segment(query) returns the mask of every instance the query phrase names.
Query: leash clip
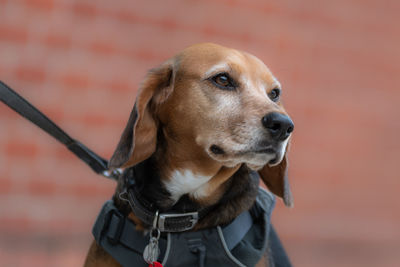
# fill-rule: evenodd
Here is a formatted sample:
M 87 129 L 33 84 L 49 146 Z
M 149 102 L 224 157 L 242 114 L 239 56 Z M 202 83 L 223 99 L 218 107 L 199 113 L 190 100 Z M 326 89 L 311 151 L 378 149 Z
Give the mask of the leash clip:
M 118 179 L 122 173 L 122 169 L 116 168 L 118 169 L 110 170 L 105 170 L 100 174 L 107 178 L 112 178 L 110 179 L 118 180 Z

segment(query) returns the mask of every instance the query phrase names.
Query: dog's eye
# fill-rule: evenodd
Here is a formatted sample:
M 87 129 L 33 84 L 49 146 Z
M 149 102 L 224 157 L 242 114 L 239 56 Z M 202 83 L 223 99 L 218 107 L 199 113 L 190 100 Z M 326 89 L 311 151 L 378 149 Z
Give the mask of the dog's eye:
M 272 89 L 270 93 L 268 95 L 271 100 L 275 102 L 277 102 L 278 101 L 280 96 L 281 90 L 277 88 L 273 89 Z
M 230 76 L 226 73 L 221 73 L 214 76 L 211 79 L 211 80 L 216 86 L 222 89 L 229 90 L 234 90 L 236 86 L 235 83 Z

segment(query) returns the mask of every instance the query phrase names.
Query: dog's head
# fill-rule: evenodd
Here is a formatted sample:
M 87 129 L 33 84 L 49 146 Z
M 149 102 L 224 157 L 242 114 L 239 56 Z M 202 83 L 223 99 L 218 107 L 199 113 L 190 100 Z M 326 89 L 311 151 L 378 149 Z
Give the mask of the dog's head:
M 167 156 L 174 157 L 178 160 L 184 160 L 194 153 L 197 159 L 202 159 L 206 162 L 212 161 L 226 167 L 233 167 L 243 164 L 259 172 L 264 182 L 273 193 L 283 198 L 286 205 L 292 205 L 292 198 L 288 183 L 286 154 L 289 140 L 294 127 L 293 123 L 285 111 L 280 101 L 281 85 L 266 66 L 257 58 L 247 53 L 212 44 L 199 44 L 186 49 L 157 68 L 150 71 L 142 84 L 132 113 L 115 152 L 110 161 L 111 168 L 133 166 L 149 157 L 156 151 L 161 134 L 167 145 L 166 153 L 175 153 Z M 200 160 L 192 164 L 203 164 Z

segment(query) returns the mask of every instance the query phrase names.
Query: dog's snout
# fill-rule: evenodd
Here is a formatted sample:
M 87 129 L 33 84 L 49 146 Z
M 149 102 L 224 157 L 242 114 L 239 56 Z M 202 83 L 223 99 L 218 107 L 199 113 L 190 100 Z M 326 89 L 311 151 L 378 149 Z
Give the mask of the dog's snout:
M 279 141 L 285 140 L 292 133 L 294 129 L 294 125 L 291 119 L 286 115 L 274 112 L 266 115 L 262 118 L 262 122 L 263 126 L 267 129 L 273 139 Z

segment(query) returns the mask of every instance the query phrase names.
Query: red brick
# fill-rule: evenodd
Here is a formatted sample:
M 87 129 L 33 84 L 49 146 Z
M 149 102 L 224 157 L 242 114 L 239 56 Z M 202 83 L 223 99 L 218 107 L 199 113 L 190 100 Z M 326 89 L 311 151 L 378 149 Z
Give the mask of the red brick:
M 95 41 L 89 47 L 92 52 L 102 55 L 110 55 L 116 52 L 117 50 L 115 46 L 114 46 L 112 42 L 107 42 Z
M 48 256 L 47 257 L 46 253 L 38 253 L 38 252 L 35 248 L 35 251 L 29 251 L 25 252 L 25 256 L 19 259 L 20 266 L 25 266 L 29 265 L 33 267 L 38 266 L 36 267 L 43 266 L 49 266 L 50 264 L 50 262 Z
M 24 232 L 25 231 L 28 231 L 32 229 L 32 220 L 27 216 L 11 217 L 13 218 L 8 217 L 4 217 L 4 215 L 0 217 L 0 230 L 3 231 L 21 231 L 22 228 Z
M 28 32 L 26 28 L 24 27 L 19 27 L 11 25 L 7 25 L 2 23 L 0 25 L 0 41 L 5 42 L 9 42 L 26 44 L 28 39 Z
M 8 156 L 19 156 L 23 157 L 32 158 L 36 157 L 38 154 L 39 149 L 37 145 L 35 143 L 18 140 L 9 140 L 5 145 L 5 151 Z
M 66 148 L 63 146 L 56 146 L 58 147 L 54 148 L 52 155 L 53 155 L 58 159 L 64 161 L 71 161 L 76 160 L 76 156 Z
M 71 38 L 68 36 L 56 33 L 49 33 L 42 39 L 43 43 L 48 46 L 53 48 L 66 49 L 70 48 L 71 44 Z
M 48 11 L 53 10 L 54 6 L 54 0 L 25 0 L 24 3 L 26 6 L 35 8 Z
M 40 84 L 44 82 L 46 78 L 46 74 L 44 69 L 39 66 L 23 66 L 23 65 L 16 68 L 15 72 L 16 78 L 19 80 L 37 83 L 41 83 Z
M 57 187 L 55 183 L 49 180 L 43 180 L 35 179 L 33 180 L 29 180 L 27 186 L 27 190 L 29 194 L 40 196 L 54 195 L 56 193 L 56 189 Z
M 206 26 L 202 27 L 201 32 L 207 37 L 209 37 L 217 35 L 217 31 L 214 27 L 209 25 L 204 25 Z
M 97 7 L 93 4 L 83 3 L 79 2 L 75 2 L 72 6 L 72 12 L 80 16 L 89 17 L 93 17 L 97 15 L 98 15 L 98 11 Z
M 81 89 L 87 89 L 89 86 L 89 78 L 87 74 L 71 72 L 64 74 L 61 78 L 61 83 L 67 87 L 70 88 L 78 90 Z
M 42 113 L 46 115 L 49 118 L 54 121 L 60 121 L 64 119 L 65 115 L 65 114 L 64 110 L 62 110 L 56 107 L 41 107 L 40 109 Z
M 80 230 L 78 228 L 77 230 L 75 219 L 74 221 L 74 217 L 71 213 L 71 218 L 67 219 L 54 219 L 48 222 L 47 226 L 48 226 L 50 232 L 56 232 L 54 233 L 61 232 L 71 232 L 71 230 L 76 231 Z
M 178 21 L 177 23 L 176 19 L 172 18 L 165 18 L 161 20 L 160 19 L 161 27 L 164 28 L 166 30 L 176 30 L 178 27 Z
M 136 88 L 130 82 L 121 80 L 116 80 L 107 84 L 106 87 L 113 91 L 113 93 L 128 93 L 133 92 Z
M 246 43 L 247 43 L 251 42 L 253 38 L 250 34 L 246 33 L 243 33 L 239 35 L 238 38 L 241 42 Z
M 78 183 L 80 184 L 75 184 L 70 186 L 66 192 L 68 195 L 73 196 L 80 198 L 84 197 L 84 198 L 100 196 L 103 195 L 103 192 L 99 190 L 99 188 L 93 183 Z
M 127 23 L 134 23 L 139 21 L 140 20 L 137 16 L 137 15 L 129 11 L 125 10 L 118 10 L 117 12 L 113 13 L 113 16 L 122 22 Z
M 219 0 L 219 2 L 223 4 L 223 5 L 227 7 L 230 6 L 234 6 L 239 5 L 239 2 L 235 0 Z M 246 6 L 248 5 L 243 5 Z
M 10 193 L 12 186 L 12 182 L 10 178 L 2 177 L 0 179 L 0 194 L 6 194 Z
M 149 61 L 160 58 L 151 50 L 149 49 L 138 49 L 140 50 L 135 50 L 131 52 L 131 55 L 137 59 L 147 61 Z
M 82 121 L 86 124 L 90 126 L 103 126 L 109 122 L 107 118 L 103 115 L 99 114 L 86 114 L 82 115 Z

